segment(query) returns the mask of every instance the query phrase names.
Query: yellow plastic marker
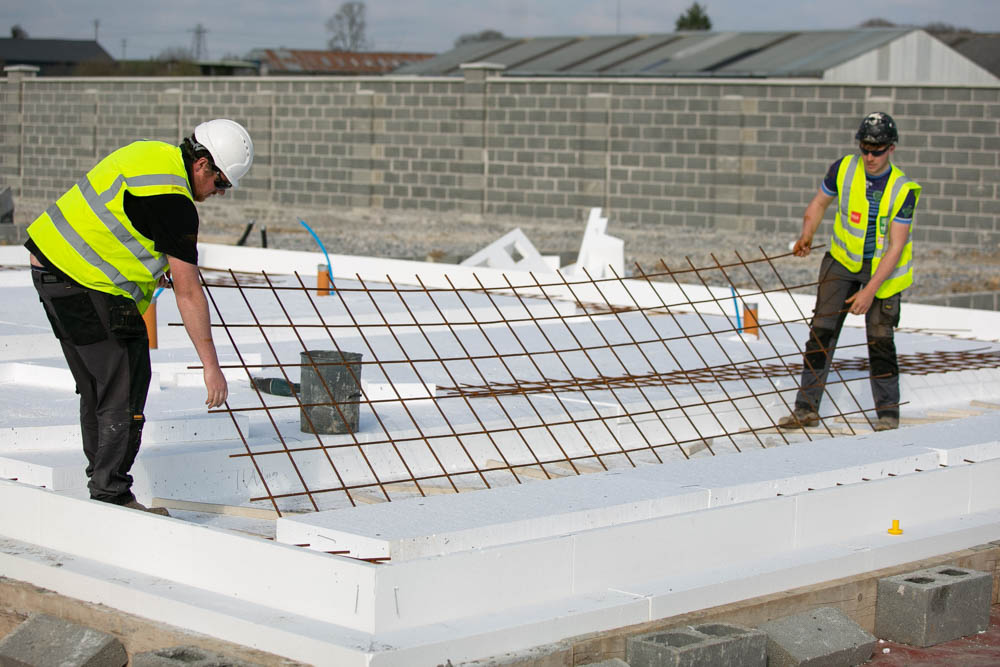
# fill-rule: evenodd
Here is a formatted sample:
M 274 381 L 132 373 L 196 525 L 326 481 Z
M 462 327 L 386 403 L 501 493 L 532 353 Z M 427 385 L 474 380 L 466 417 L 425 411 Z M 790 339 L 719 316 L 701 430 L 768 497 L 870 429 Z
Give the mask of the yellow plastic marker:
M 894 535 L 899 535 L 903 534 L 903 530 L 899 526 L 899 519 L 892 519 L 892 526 L 888 529 L 888 533 Z

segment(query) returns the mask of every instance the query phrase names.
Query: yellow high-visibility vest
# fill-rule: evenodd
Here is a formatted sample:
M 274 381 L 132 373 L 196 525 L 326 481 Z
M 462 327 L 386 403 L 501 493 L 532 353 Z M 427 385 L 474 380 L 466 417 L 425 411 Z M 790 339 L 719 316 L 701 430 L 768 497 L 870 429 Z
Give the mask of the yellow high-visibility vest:
M 831 255 L 850 271 L 857 272 L 862 266 L 865 241 L 869 218 L 869 203 L 866 197 L 866 175 L 859 155 L 852 155 L 842 159 L 837 173 L 838 203 L 830 251 Z M 889 243 L 891 224 L 901 208 L 909 192 L 913 191 L 915 204 L 919 198 L 921 186 L 908 178 L 899 168 L 890 163 L 891 172 L 887 180 L 877 214 L 875 230 L 876 236 L 875 250 L 870 270 L 874 274 Z M 876 298 L 884 299 L 900 292 L 913 283 L 912 235 L 907 240 L 895 269 L 876 291 Z
M 181 194 L 194 201 L 180 147 L 157 141 L 137 141 L 115 151 L 102 160 L 30 225 L 26 232 L 48 260 L 78 283 L 89 288 L 134 299 L 140 312 L 144 312 L 150 303 L 158 278 L 166 272 L 167 258 L 154 249 L 154 243 L 136 230 L 124 212 L 124 192 L 129 192 L 135 196 L 151 196 L 165 194 Z

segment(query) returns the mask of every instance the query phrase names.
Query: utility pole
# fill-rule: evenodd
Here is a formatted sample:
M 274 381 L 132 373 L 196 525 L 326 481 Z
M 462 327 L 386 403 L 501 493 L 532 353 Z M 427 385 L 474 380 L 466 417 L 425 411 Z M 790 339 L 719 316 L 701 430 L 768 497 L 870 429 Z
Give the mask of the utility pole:
M 207 57 L 207 50 L 205 36 L 209 30 L 199 23 L 194 29 L 189 32 L 193 32 L 192 47 L 191 49 L 194 60 L 198 61 Z
M 100 21 L 99 19 L 95 19 L 93 20 L 94 30 L 94 42 L 98 41 L 98 33 Z
M 123 38 L 121 41 L 122 55 L 122 60 L 126 60 L 126 51 L 127 39 Z
M 620 34 L 621 5 L 621 0 L 617 0 L 616 15 L 616 34 Z

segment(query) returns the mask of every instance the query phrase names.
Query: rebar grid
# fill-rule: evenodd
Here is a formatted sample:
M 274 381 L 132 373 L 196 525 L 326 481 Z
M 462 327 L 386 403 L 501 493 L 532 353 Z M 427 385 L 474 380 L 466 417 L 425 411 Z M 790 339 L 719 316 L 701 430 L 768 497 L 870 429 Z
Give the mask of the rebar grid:
M 835 432 L 826 425 L 836 419 L 849 432 L 865 410 L 854 395 L 824 414 L 822 429 L 776 430 L 775 420 L 787 413 L 799 379 L 808 317 L 800 311 L 794 320 L 757 323 L 758 339 L 739 332 L 736 322 L 748 300 L 769 303 L 793 290 L 816 287 L 816 283 L 786 286 L 776 267 L 791 254 L 769 256 L 760 248 L 760 257 L 746 260 L 737 252 L 733 261 L 672 269 L 662 262 L 650 271 L 636 264 L 632 277 L 544 277 L 523 273 L 516 284 L 506 275 L 500 285 L 485 285 L 477 276 L 460 287 L 447 275 L 430 286 L 417 276 L 414 285 L 400 285 L 387 275 L 385 282 L 340 280 L 332 295 L 321 297 L 295 273 L 294 278 L 230 273 L 204 282 L 216 323 L 234 349 L 239 365 L 254 393 L 233 392 L 223 411 L 231 414 L 246 452 L 262 491 L 250 500 L 269 502 L 277 512 L 314 510 L 475 489 L 768 446 Z M 306 365 L 321 374 L 323 362 L 301 363 L 302 351 L 362 352 L 360 377 L 346 365 L 361 394 L 357 400 L 340 397 L 323 381 L 329 402 L 304 403 L 296 377 Z M 309 408 L 330 406 L 343 421 L 355 405 L 362 416 L 356 433 L 316 434 Z M 834 360 L 828 386 L 867 378 L 867 358 Z M 945 363 L 997 365 L 999 352 L 956 352 Z M 266 395 L 255 380 L 263 373 L 277 373 L 291 396 Z M 900 370 L 930 372 L 935 362 L 925 354 L 900 355 Z M 754 291 L 708 287 L 736 283 L 756 285 Z M 250 414 L 252 427 L 245 433 L 234 415 Z M 237 290 L 239 300 L 215 298 L 225 290 Z

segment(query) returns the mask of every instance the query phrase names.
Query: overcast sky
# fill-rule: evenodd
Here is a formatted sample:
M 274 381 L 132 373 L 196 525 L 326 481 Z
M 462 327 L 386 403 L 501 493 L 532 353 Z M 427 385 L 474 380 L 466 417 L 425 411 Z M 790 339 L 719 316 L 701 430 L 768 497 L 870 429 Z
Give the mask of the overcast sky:
M 93 39 L 96 29 L 98 41 L 114 58 L 152 58 L 168 48 L 192 48 L 195 26 L 202 24 L 208 59 L 243 54 L 254 48 L 281 48 L 324 49 L 330 36 L 324 25 L 337 11 L 343 0 L 223 0 L 154 2 L 150 0 L 5 0 L 1 15 L 9 24 L 0 26 L 4 37 L 10 36 L 10 26 L 19 25 L 33 38 Z M 490 28 L 515 37 L 565 35 L 672 32 L 676 18 L 691 4 L 690 0 L 367 0 L 368 37 L 378 51 L 442 52 L 452 47 L 457 36 Z M 703 2 L 716 30 L 806 30 L 851 28 L 870 18 L 884 18 L 898 24 L 924 25 L 935 21 L 985 32 L 1000 32 L 1000 0 L 707 0 Z

